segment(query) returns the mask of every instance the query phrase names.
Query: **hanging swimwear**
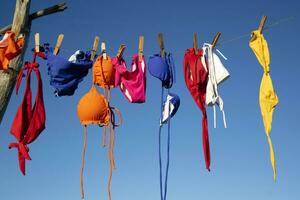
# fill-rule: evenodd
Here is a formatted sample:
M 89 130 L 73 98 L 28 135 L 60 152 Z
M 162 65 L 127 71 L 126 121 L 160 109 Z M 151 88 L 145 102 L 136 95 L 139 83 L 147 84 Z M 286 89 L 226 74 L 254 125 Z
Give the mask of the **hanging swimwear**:
M 273 170 L 274 182 L 276 179 L 276 165 L 275 154 L 273 148 L 272 142 L 270 137 L 270 133 L 272 124 L 272 118 L 274 110 L 277 105 L 279 101 L 275 91 L 273 87 L 272 80 L 270 76 L 270 56 L 267 42 L 261 32 L 257 30 L 252 32 L 252 36 L 249 44 L 251 48 L 256 56 L 264 71 L 264 73 L 261 81 L 259 99 L 260 107 L 264 125 L 266 135 L 267 135 L 270 152 L 270 158 Z
M 161 113 L 159 129 L 158 135 L 159 137 L 159 156 L 160 178 L 160 194 L 161 200 L 167 200 L 167 188 L 169 167 L 170 145 L 170 131 L 171 119 L 176 113 L 180 105 L 180 100 L 178 95 L 174 94 L 169 91 L 173 84 L 175 77 L 175 68 L 173 58 L 171 53 L 165 53 L 163 59 L 160 54 L 156 54 L 150 57 L 149 60 L 148 69 L 151 75 L 157 78 L 162 81 L 161 106 Z M 167 160 L 165 172 L 165 176 L 164 189 L 163 188 L 163 180 L 161 148 L 161 133 L 163 124 L 168 124 L 167 148 Z M 167 89 L 167 95 L 168 96 L 164 97 L 164 89 Z
M 45 53 L 47 61 L 48 70 L 48 74 L 50 77 L 50 84 L 55 90 L 54 92 L 56 96 L 72 96 L 77 88 L 79 84 L 88 73 L 89 69 L 92 67 L 93 63 L 90 59 L 90 52 L 83 53 L 85 52 L 79 51 L 75 52 L 68 60 L 60 56 L 53 54 L 53 49 L 46 44 L 45 47 Z
M 16 40 L 15 33 L 11 31 L 7 31 L 4 36 L 0 42 L 0 70 L 6 70 L 8 69 L 10 60 L 11 60 L 17 56 L 21 53 L 21 50 L 24 44 L 24 39 L 23 37 Z
M 25 160 L 31 160 L 31 159 L 28 153 L 30 149 L 26 146 L 33 142 L 41 133 L 45 128 L 45 110 L 44 106 L 43 93 L 42 82 L 40 73 L 39 69 L 39 65 L 36 61 L 37 54 L 41 54 L 39 56 L 43 55 L 40 53 L 34 53 L 33 62 L 26 62 L 23 68 L 20 72 L 17 78 L 16 87 L 16 92 L 18 95 L 18 92 L 24 71 L 27 70 L 26 79 L 26 87 L 22 103 L 19 107 L 16 114 L 10 131 L 12 135 L 14 135 L 18 142 L 9 144 L 9 148 L 17 148 L 18 152 L 19 166 L 21 171 L 25 176 Z M 31 74 L 34 70 L 37 78 L 37 92 L 35 102 L 32 108 L 32 93 L 30 83 L 31 85 Z
M 180 100 L 179 96 L 170 92 L 169 92 L 164 103 L 163 108 L 162 117 L 160 121 L 160 125 L 161 125 L 168 122 L 169 118 L 172 118 L 176 113 L 180 105 Z
M 206 108 L 206 91 L 208 80 L 208 70 L 206 67 L 206 60 L 202 49 L 198 49 L 197 55 L 194 48 L 188 48 L 184 56 L 184 76 L 186 85 L 195 102 L 202 112 L 202 139 L 203 149 L 206 167 L 207 170 L 210 171 L 210 148 L 209 143 L 208 126 Z
M 219 58 L 213 51 L 212 45 L 207 43 L 205 43 L 203 47 L 203 52 L 205 56 L 207 56 L 208 63 L 207 66 L 209 74 L 208 75 L 208 81 L 206 91 L 206 104 L 209 106 L 213 106 L 214 114 L 214 128 L 216 128 L 216 110 L 215 105 L 218 105 L 223 115 L 223 121 L 225 129 L 227 127 L 226 122 L 224 107 L 224 104 L 222 99 L 219 95 L 218 89 L 218 85 L 220 84 L 230 76 L 228 72 L 224 66 L 221 62 Z M 224 56 L 221 52 L 217 50 L 222 57 L 226 60 Z
M 146 90 L 146 65 L 143 57 L 141 62 L 138 61 L 138 55 L 134 55 L 132 61 L 131 70 L 129 71 L 128 72 L 127 67 L 125 61 L 121 58 L 115 57 L 112 61 L 114 67 L 116 71 L 115 80 L 115 86 L 120 86 L 121 91 L 129 102 L 132 103 L 143 103 L 145 102 Z
M 113 168 L 115 169 L 114 151 L 115 137 L 115 128 L 120 126 L 122 122 L 121 114 L 117 108 L 110 106 L 110 88 L 114 86 L 114 72 L 109 56 L 106 60 L 100 55 L 96 60 L 93 66 L 93 83 L 92 87 L 89 92 L 82 97 L 79 102 L 77 107 L 77 111 L 80 123 L 84 125 L 84 145 L 82 155 L 82 165 L 80 174 L 80 178 L 81 198 L 84 199 L 83 180 L 84 160 L 85 156 L 86 142 L 87 133 L 86 132 L 88 124 L 96 124 L 103 127 L 103 140 L 102 142 L 103 146 L 106 146 L 106 129 L 108 129 L 108 155 L 109 165 L 108 188 L 108 194 L 109 200 L 111 200 L 111 190 L 110 188 Z M 96 84 L 104 87 L 104 95 L 101 95 L 97 90 L 95 86 Z M 116 125 L 116 119 L 115 112 L 119 115 L 120 119 L 120 123 Z

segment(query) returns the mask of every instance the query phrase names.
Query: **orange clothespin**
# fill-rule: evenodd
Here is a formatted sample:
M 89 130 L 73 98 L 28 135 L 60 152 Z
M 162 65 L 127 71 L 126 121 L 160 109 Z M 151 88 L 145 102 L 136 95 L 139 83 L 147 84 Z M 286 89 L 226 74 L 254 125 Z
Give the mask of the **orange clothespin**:
M 140 36 L 139 39 L 139 47 L 138 51 L 139 61 L 142 61 L 143 55 L 144 40 L 144 36 Z
M 163 34 L 162 33 L 158 33 L 158 41 L 160 48 L 161 57 L 163 58 L 165 53 L 165 51 L 164 48 L 165 50 L 164 43 Z
M 260 22 L 260 24 L 258 29 L 261 34 L 262 32 L 264 27 L 267 17 L 268 16 L 263 16 Z
M 94 42 L 91 54 L 91 61 L 93 61 L 98 47 L 99 42 L 99 38 L 97 35 L 94 40 Z
M 122 58 L 124 50 L 125 50 L 126 46 L 123 44 L 121 44 L 118 50 L 117 56 L 119 59 Z
M 57 39 L 56 45 L 53 52 L 54 55 L 57 55 L 58 51 L 59 50 L 63 40 L 64 36 L 63 34 L 60 34 Z
M 212 44 L 212 48 L 213 50 L 216 45 L 221 35 L 221 32 L 217 32 L 217 33 L 214 38 Z
M 107 59 L 106 46 L 104 42 L 102 42 L 101 45 L 101 53 L 104 59 Z
M 194 33 L 193 36 L 193 47 L 196 55 L 198 55 L 198 46 L 197 33 Z
M 40 48 L 39 49 L 40 45 L 40 38 L 39 33 L 35 33 L 35 52 L 39 52 Z

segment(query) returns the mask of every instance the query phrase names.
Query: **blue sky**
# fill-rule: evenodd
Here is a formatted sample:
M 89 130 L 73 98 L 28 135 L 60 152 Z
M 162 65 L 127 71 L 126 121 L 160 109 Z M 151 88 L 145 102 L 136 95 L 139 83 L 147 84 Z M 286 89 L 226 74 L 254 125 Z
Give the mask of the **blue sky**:
M 221 1 L 202 1 L 196 0 L 174 1 L 141 1 L 136 0 L 118 1 L 99 1 L 95 0 L 75 1 L 67 0 L 68 9 L 61 13 L 38 19 L 33 22 L 29 46 L 33 47 L 33 36 L 36 31 L 40 33 L 41 42 L 49 42 L 53 44 L 60 33 L 65 35 L 61 55 L 68 57 L 78 49 L 86 50 L 91 48 L 95 35 L 99 36 L 101 41 L 105 41 L 108 54 L 115 55 L 120 44 L 124 42 L 127 46 L 125 56 L 129 66 L 132 55 L 138 52 L 138 35 L 144 35 L 145 39 L 144 51 L 147 58 L 158 51 L 157 32 L 163 32 L 165 41 L 166 50 L 174 53 L 177 75 L 177 82 L 171 90 L 181 97 L 181 107 L 172 121 L 171 152 L 168 198 L 175 200 L 183 199 L 236 200 L 280 200 L 284 199 L 295 200 L 299 199 L 299 143 L 300 137 L 298 130 L 300 107 L 298 103 L 299 95 L 299 41 L 300 22 L 299 15 L 300 3 L 295 0 L 277 1 L 266 0 L 240 1 L 235 0 Z M 61 199 L 68 200 L 80 199 L 79 176 L 83 138 L 83 128 L 80 124 L 76 112 L 77 101 L 90 89 L 91 79 L 90 73 L 80 85 L 74 96 L 56 98 L 48 81 L 46 62 L 40 60 L 40 68 L 44 84 L 44 96 L 47 116 L 46 129 L 35 142 L 30 145 L 30 154 L 33 160 L 27 163 L 27 174 L 24 178 L 19 171 L 16 150 L 8 150 L 7 145 L 16 139 L 9 134 L 10 127 L 17 108 L 21 101 L 25 85 L 23 81 L 20 95 L 13 94 L 0 128 L 0 187 L 1 199 L 14 200 L 22 199 L 39 200 Z M 113 199 L 132 200 L 142 199 L 147 200 L 159 199 L 158 143 L 157 139 L 158 122 L 160 106 L 160 82 L 148 74 L 147 85 L 147 103 L 139 105 L 129 104 L 117 87 L 112 93 L 112 103 L 121 110 L 124 120 L 123 124 L 117 131 L 115 155 L 118 169 L 113 173 L 112 186 Z M 217 129 L 213 129 L 213 113 L 211 108 L 208 109 L 209 130 L 212 162 L 210 173 L 205 170 L 201 137 L 201 114 L 185 86 L 183 78 L 183 56 L 186 48 L 191 47 L 193 31 L 198 33 L 199 47 L 204 42 L 211 42 L 217 31 L 222 32 L 221 43 L 249 33 L 249 36 L 217 46 L 229 60 L 223 62 L 232 76 L 220 87 L 220 93 L 224 101 L 228 127 L 224 129 L 222 124 L 221 113 L 217 113 L 218 120 Z M 274 113 L 271 135 L 277 160 L 277 183 L 273 182 L 267 139 L 265 135 L 258 102 L 259 87 L 262 74 L 262 69 L 248 45 L 251 30 L 257 29 L 262 15 L 268 15 L 266 27 L 282 19 L 293 18 L 265 31 L 264 35 L 268 42 L 271 56 L 271 74 L 275 88 L 279 98 L 279 104 Z M 85 180 L 86 199 L 108 199 L 106 190 L 108 169 L 107 150 L 101 147 L 101 128 L 89 125 L 86 157 Z M 0 27 L 12 23 L 15 1 L 2 0 L 0 8 Z M 56 0 L 32 1 L 31 12 L 60 3 Z M 31 51 L 26 51 L 26 61 L 31 59 Z

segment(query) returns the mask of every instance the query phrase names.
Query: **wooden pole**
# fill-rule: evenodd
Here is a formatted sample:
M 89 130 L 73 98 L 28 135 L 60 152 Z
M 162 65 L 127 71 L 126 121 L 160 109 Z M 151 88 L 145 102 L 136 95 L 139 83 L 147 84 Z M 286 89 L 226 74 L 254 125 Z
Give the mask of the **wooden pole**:
M 13 21 L 11 29 L 15 34 L 17 38 L 21 33 L 24 37 L 24 45 L 22 51 L 22 53 L 11 61 L 9 67 L 10 69 L 6 71 L 0 70 L 0 123 L 1 123 L 11 96 L 13 90 L 15 85 L 16 80 L 18 73 L 22 67 L 23 63 L 24 56 L 27 48 L 28 43 L 28 39 L 30 35 L 31 25 L 31 19 L 29 19 L 29 15 L 30 7 L 31 0 L 16 0 L 16 4 L 15 9 Z M 43 9 L 47 12 L 37 12 L 37 14 L 33 15 L 33 19 L 50 14 L 61 11 L 62 7 L 60 6 L 49 7 L 53 9 Z M 59 5 L 63 5 L 65 10 L 65 4 L 57 4 Z
M 66 3 L 61 3 L 56 5 L 55 5 L 38 11 L 33 13 L 29 15 L 29 21 L 31 21 L 44 16 L 52 14 L 57 12 L 61 12 L 67 9 Z M 4 35 L 5 33 L 6 32 L 12 28 L 12 24 L 10 24 L 0 29 L 0 35 Z

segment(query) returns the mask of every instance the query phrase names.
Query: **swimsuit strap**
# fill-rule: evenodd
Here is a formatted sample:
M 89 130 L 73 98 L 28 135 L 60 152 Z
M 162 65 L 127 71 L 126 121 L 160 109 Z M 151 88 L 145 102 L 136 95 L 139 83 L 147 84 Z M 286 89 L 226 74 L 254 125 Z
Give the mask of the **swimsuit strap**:
M 111 185 L 112 171 L 116 168 L 115 165 L 114 153 L 115 139 L 115 128 L 120 126 L 122 123 L 122 117 L 120 111 L 116 108 L 109 105 L 108 106 L 110 118 L 110 121 L 108 125 L 108 131 L 109 129 L 108 136 L 108 153 L 109 167 L 108 186 L 108 192 L 109 200 L 111 200 L 111 188 L 110 190 Z M 120 118 L 120 120 L 119 124 L 116 124 L 115 117 L 115 111 Z
M 163 187 L 163 175 L 162 162 L 161 143 L 161 137 L 162 125 L 159 126 L 158 142 L 159 144 L 159 159 L 160 177 L 160 192 L 161 200 L 166 200 L 167 195 L 168 179 L 169 168 L 170 152 L 170 130 L 171 120 L 169 115 L 170 113 L 168 112 L 168 117 L 167 121 L 168 125 L 168 129 L 167 148 L 167 159 L 166 164 L 165 175 L 164 190 Z M 163 105 L 164 89 L 162 86 L 161 99 L 161 118 L 162 120 Z M 170 110 L 170 102 L 168 102 L 168 107 L 169 105 L 168 111 Z M 169 95 L 169 91 L 168 89 L 168 93 Z
M 84 199 L 84 191 L 83 176 L 84 169 L 85 155 L 86 149 L 87 133 L 87 125 L 84 125 L 84 141 L 82 153 L 82 160 L 80 172 L 80 183 L 81 199 L 85 200 Z
M 167 59 L 166 59 L 169 69 L 171 73 L 170 80 L 171 78 L 171 82 L 170 85 L 172 85 L 174 80 L 174 83 L 176 83 L 176 76 L 175 65 L 173 57 L 171 53 L 168 53 L 166 56 Z

